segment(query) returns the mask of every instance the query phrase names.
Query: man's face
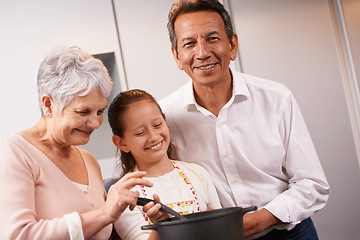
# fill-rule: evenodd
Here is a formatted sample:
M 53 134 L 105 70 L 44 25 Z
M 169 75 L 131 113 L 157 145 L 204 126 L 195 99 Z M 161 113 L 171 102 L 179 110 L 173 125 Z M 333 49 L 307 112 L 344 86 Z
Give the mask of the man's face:
M 172 47 L 172 51 L 176 62 L 180 70 L 183 70 L 192 78 L 194 85 L 205 86 L 213 86 L 222 82 L 225 77 L 230 77 L 229 68 L 230 60 L 235 60 L 237 53 L 237 46 L 238 46 L 236 33 L 233 37 L 231 42 L 226 34 L 225 27 L 222 18 L 217 12 L 211 11 L 202 11 L 198 12 L 180 14 L 175 21 L 174 26 L 178 48 L 176 52 Z

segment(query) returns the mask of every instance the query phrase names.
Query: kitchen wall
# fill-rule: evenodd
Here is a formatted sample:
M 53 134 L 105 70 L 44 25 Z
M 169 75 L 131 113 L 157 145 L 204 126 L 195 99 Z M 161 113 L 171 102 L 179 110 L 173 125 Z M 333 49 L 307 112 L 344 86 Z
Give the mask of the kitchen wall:
M 239 53 L 237 61 L 232 63 L 244 72 L 281 82 L 292 90 L 301 108 L 331 187 L 330 197 L 327 206 L 313 217 L 321 239 L 331 240 L 344 239 L 357 239 L 360 233 L 358 226 L 360 210 L 357 206 L 360 201 L 360 177 L 357 123 L 360 117 L 358 113 L 357 88 L 360 70 L 360 32 L 359 25 L 360 0 L 342 0 L 338 6 L 338 1 L 313 0 L 226 0 L 225 3 L 233 17 L 235 29 L 239 37 Z M 184 73 L 178 70 L 172 56 L 166 28 L 167 14 L 173 0 L 139 0 L 135 1 L 117 0 L 52 0 L 14 0 L 12 1 L 0 1 L 0 101 L 2 112 L 2 126 L 0 130 L 0 137 L 29 127 L 36 123 L 40 115 L 36 90 L 36 71 L 43 57 L 54 45 L 78 45 L 103 60 L 113 78 L 115 85 L 114 94 L 128 88 L 142 88 L 153 94 L 158 100 L 184 84 L 188 79 Z M 83 147 L 94 153 L 102 167 L 104 178 L 119 175 L 115 170 L 115 150 L 111 142 L 111 133 L 105 121 L 101 129 L 95 132 L 89 144 Z M 341 28 L 336 12 L 343 14 L 345 28 Z M 347 36 L 345 44 L 340 36 Z

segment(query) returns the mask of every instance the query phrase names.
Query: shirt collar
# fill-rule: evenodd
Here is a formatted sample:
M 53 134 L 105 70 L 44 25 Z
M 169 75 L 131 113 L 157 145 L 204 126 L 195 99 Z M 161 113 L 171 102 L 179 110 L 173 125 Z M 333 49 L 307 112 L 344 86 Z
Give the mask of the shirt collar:
M 194 94 L 193 90 L 192 79 L 191 79 L 186 83 L 185 87 L 184 96 L 183 101 L 184 99 L 183 106 L 185 108 L 190 105 L 194 105 L 198 104 L 196 103 Z
M 233 96 L 238 96 L 242 95 L 246 96 L 250 96 L 250 94 L 247 86 L 245 80 L 244 76 L 240 73 L 232 70 L 230 66 L 230 70 L 233 76 Z M 195 99 L 194 93 L 193 90 L 192 79 L 191 79 L 185 84 L 185 89 L 183 101 L 183 109 L 187 108 L 188 110 L 192 109 L 196 109 L 198 105 Z
M 242 73 L 235 71 L 233 71 L 230 67 L 233 78 L 233 95 L 237 96 L 239 95 L 250 96 L 250 93 L 247 86 L 245 81 L 245 77 Z

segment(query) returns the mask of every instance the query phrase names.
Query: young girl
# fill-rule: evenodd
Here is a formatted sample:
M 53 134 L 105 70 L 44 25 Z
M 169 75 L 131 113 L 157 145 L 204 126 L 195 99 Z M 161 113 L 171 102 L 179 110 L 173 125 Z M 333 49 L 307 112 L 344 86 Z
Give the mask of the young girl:
M 108 119 L 114 135 L 113 142 L 121 151 L 121 161 L 123 170 L 123 174 L 136 170 L 146 171 L 147 175 L 143 178 L 153 183 L 153 187 L 149 188 L 144 186 L 135 187 L 142 197 L 158 200 L 182 214 L 187 214 L 212 209 L 221 208 L 220 202 L 217 193 L 208 173 L 200 165 L 180 161 L 172 160 L 175 148 L 170 142 L 170 135 L 168 127 L 165 121 L 165 117 L 161 109 L 155 99 L 147 92 L 140 90 L 131 90 L 118 94 L 111 104 L 108 111 Z M 151 239 L 157 234 L 154 232 L 140 230 L 142 225 L 146 225 L 150 223 L 148 217 L 143 211 L 142 207 L 138 206 L 132 211 L 126 210 L 115 224 L 115 228 L 120 236 L 124 240 L 130 240 Z M 155 213 L 148 213 L 152 220 L 157 219 Z M 162 214 L 157 213 L 159 217 Z

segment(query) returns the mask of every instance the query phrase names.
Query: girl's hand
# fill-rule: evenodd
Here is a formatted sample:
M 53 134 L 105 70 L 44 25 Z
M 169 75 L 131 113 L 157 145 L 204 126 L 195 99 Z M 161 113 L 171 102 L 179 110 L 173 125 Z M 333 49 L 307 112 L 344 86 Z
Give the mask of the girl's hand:
M 143 206 L 143 210 L 150 219 L 152 223 L 156 223 L 158 221 L 163 219 L 170 218 L 172 215 L 168 213 L 161 211 L 160 212 L 161 205 L 157 203 L 158 204 L 154 204 L 154 202 L 150 202 Z M 160 199 L 158 195 L 156 194 L 153 195 L 154 200 L 160 202 Z
M 107 199 L 103 207 L 102 206 L 102 211 L 110 218 L 110 222 L 114 222 L 118 219 L 125 209 L 129 206 L 130 210 L 134 209 L 137 203 L 137 199 L 139 195 L 138 191 L 133 191 L 129 190 L 138 185 L 143 185 L 148 187 L 152 187 L 153 183 L 141 178 L 146 175 L 146 172 L 139 171 L 128 173 L 113 185 L 111 187 L 108 194 Z

